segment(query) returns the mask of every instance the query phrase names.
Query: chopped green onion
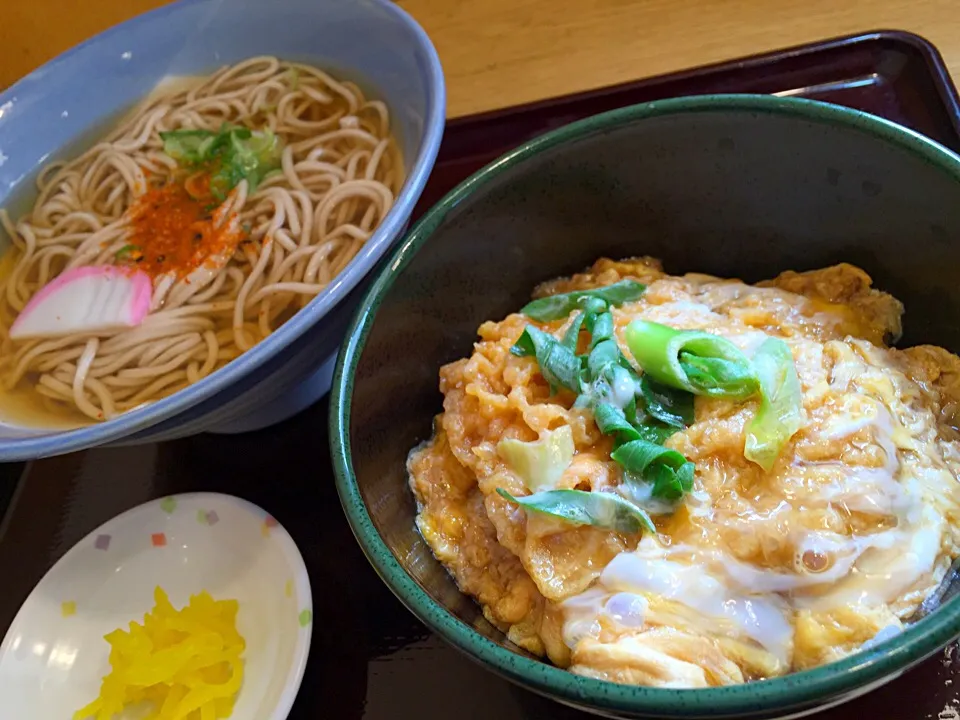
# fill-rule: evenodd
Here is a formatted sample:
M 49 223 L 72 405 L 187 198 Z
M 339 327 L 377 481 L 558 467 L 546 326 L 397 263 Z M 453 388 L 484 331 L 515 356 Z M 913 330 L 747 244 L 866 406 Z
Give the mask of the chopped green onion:
M 623 445 L 612 453 L 612 457 L 622 465 L 629 472 L 643 476 L 653 465 L 664 465 L 678 469 L 688 462 L 681 453 L 658 445 L 641 440 L 635 440 Z
M 610 456 L 623 467 L 625 472 L 653 483 L 653 496 L 675 501 L 691 488 L 694 474 L 694 466 L 680 453 L 642 439 L 637 439 L 620 446 Z
M 744 453 L 745 457 L 768 471 L 772 468 L 783 447 L 803 424 L 802 390 L 790 348 L 783 340 L 769 337 L 759 348 L 752 361 L 760 386 L 761 397 L 758 412 L 748 425 Z
M 678 468 L 674 468 L 663 465 L 652 466 L 645 479 L 653 485 L 651 496 L 668 501 L 676 501 L 692 489 L 695 472 L 695 467 L 693 463 L 688 461 Z
M 568 424 L 552 431 L 544 431 L 538 441 L 526 442 L 509 438 L 501 440 L 497 446 L 498 454 L 523 481 L 528 490 L 534 492 L 542 490 L 553 489 L 571 463 L 575 452 L 572 430 Z
M 627 442 L 641 438 L 639 431 L 628 421 L 625 411 L 610 403 L 604 402 L 598 402 L 593 406 L 594 419 L 601 432 L 606 435 L 615 435 L 618 442 Z
M 136 245 L 131 244 L 127 244 L 119 249 L 115 254 L 115 259 L 123 259 L 127 257 L 132 253 L 141 249 Z
M 644 530 L 656 532 L 655 524 L 646 512 L 621 496 L 607 492 L 591 492 L 569 489 L 549 490 L 518 498 L 501 488 L 496 489 L 501 496 L 527 510 L 551 516 L 576 525 L 587 525 L 632 534 L 640 533 Z
M 678 432 L 681 428 L 665 424 L 648 413 L 638 409 L 635 397 L 624 409 L 624 413 L 627 420 L 637 431 L 642 439 L 657 445 L 661 445 L 670 437 Z
M 649 443 L 660 445 L 672 435 L 678 432 L 678 428 L 669 426 L 649 418 L 641 423 L 636 419 L 635 400 L 633 405 L 623 410 L 608 402 L 598 402 L 593 405 L 594 419 L 601 432 L 606 435 L 614 435 L 618 446 L 635 440 L 643 440 Z
M 695 416 L 694 411 L 693 395 L 686 391 L 673 388 L 658 382 L 645 374 L 640 379 L 639 385 L 640 391 L 645 403 L 645 409 L 648 414 L 667 425 L 680 429 L 693 424 Z
M 639 299 L 647 286 L 633 280 L 622 280 L 614 284 L 599 288 L 549 296 L 532 301 L 521 309 L 521 313 L 537 321 L 546 322 L 566 317 L 574 310 L 580 308 L 587 309 L 586 304 L 590 299 L 597 299 L 604 303 L 600 311 L 594 308 L 593 312 L 603 311 L 608 306 L 616 306 Z M 597 308 L 596 303 L 592 307 Z
M 579 338 L 586 316 L 586 312 L 581 312 L 576 315 L 564 335 L 561 344 L 575 353 L 577 349 Z
M 651 419 L 647 419 L 642 423 L 637 423 L 635 426 L 639 433 L 642 440 L 658 445 L 662 445 L 668 438 L 677 433 L 681 429 L 670 426 Z
M 207 130 L 178 130 L 160 133 L 164 146 L 164 152 L 179 163 L 192 168 L 208 167 L 212 172 L 210 183 L 211 192 L 216 198 L 223 199 L 241 180 L 246 180 L 251 194 L 269 173 L 279 168 L 283 147 L 279 138 L 269 129 L 254 132 L 248 128 L 224 124 L 218 132 Z
M 614 340 L 608 339 L 594 345 L 587 358 L 587 369 L 590 378 L 595 379 L 603 378 L 607 376 L 612 368 L 619 365 L 619 361 L 621 353 L 617 344 Z
M 208 130 L 174 130 L 176 131 L 161 132 L 160 136 L 164 144 L 164 153 L 180 163 L 191 165 L 195 165 L 212 160 L 214 147 L 218 141 L 219 135 Z
M 287 74 L 289 77 L 289 87 L 292 92 L 298 90 L 299 86 L 300 77 L 298 69 L 296 67 L 292 67 L 288 69 Z
M 563 387 L 574 392 L 580 392 L 580 361 L 572 350 L 565 346 L 551 335 L 533 326 L 527 326 L 516 343 L 511 349 L 511 353 L 519 357 L 534 356 L 540 368 L 541 373 L 550 385 L 552 392 L 556 392 L 558 387 Z
M 626 482 L 648 484 L 647 496 L 673 502 L 692 487 L 695 467 L 678 452 L 661 447 L 665 440 L 694 421 L 693 398 L 690 389 L 665 382 L 649 371 L 641 377 L 619 349 L 609 304 L 634 299 L 642 294 L 644 286 L 628 280 L 609 287 L 540 299 L 523 308 L 523 313 L 542 321 L 563 317 L 579 308 L 561 339 L 529 325 L 510 351 L 517 356 L 535 356 L 541 372 L 554 393 L 561 386 L 579 394 L 573 407 L 591 409 L 600 432 L 615 437 L 616 449 L 611 457 L 623 467 Z M 733 380 L 737 379 L 735 359 L 741 359 L 752 393 L 757 384 L 749 364 L 732 343 L 705 333 L 694 334 L 699 342 L 680 343 L 676 350 L 681 371 L 688 366 L 694 381 L 686 380 L 691 387 L 696 382 L 716 396 L 718 384 L 723 392 L 731 392 Z M 523 453 L 515 462 L 528 488 L 546 497 L 551 481 L 538 470 L 528 469 L 550 464 L 532 454 L 546 451 L 510 440 L 500 454 Z M 734 350 L 711 354 L 703 352 L 703 338 Z M 589 353 L 576 355 L 582 330 L 590 332 Z M 648 322 L 653 329 L 670 339 L 682 333 Z M 514 499 L 518 504 L 534 502 Z M 627 506 L 637 509 L 627 498 Z M 704 375 L 711 368 L 715 375 Z M 727 364 L 717 365 L 717 359 Z
M 685 331 L 643 320 L 634 320 L 628 327 L 626 333 L 627 345 L 644 372 L 660 383 L 696 394 L 722 398 L 745 399 L 755 394 L 759 388 L 757 380 L 748 360 L 734 344 L 724 338 L 703 331 Z
M 589 297 L 580 300 L 585 313 L 589 315 L 595 315 L 607 311 L 610 306 L 608 302 L 598 297 Z
M 280 166 L 280 157 L 282 149 L 279 139 L 273 132 L 268 129 L 261 132 L 256 132 L 235 130 L 229 133 L 229 146 L 224 152 L 220 169 L 210 178 L 211 193 L 216 197 L 225 197 L 227 193 L 243 180 L 247 181 L 251 193 L 255 190 L 266 175 Z
M 591 349 L 595 348 L 599 343 L 606 341 L 611 341 L 614 336 L 614 323 L 612 314 L 609 312 L 602 312 L 587 318 L 587 328 L 591 333 Z
M 689 380 L 695 385 L 701 388 L 703 394 L 744 399 L 756 393 L 758 389 L 758 382 L 754 370 L 751 366 L 719 358 L 705 358 L 683 351 L 679 358 L 680 364 L 686 372 Z

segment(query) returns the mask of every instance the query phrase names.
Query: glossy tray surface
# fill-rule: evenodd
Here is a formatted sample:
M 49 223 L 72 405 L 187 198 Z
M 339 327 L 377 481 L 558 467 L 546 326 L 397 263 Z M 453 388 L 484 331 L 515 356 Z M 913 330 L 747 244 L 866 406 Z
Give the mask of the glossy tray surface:
M 162 444 L 96 450 L 19 465 L 0 466 L 0 635 L 5 632 L 20 605 L 46 570 L 77 541 L 107 519 L 148 499 L 186 491 L 224 492 L 246 498 L 275 516 L 291 533 L 306 560 L 314 596 L 313 647 L 303 684 L 290 719 L 333 718 L 340 720 L 448 719 L 565 720 L 588 716 L 521 690 L 492 675 L 433 636 L 396 600 L 367 563 L 343 518 L 333 482 L 327 443 L 327 401 L 323 401 L 287 422 L 261 432 L 235 436 L 203 435 Z M 739 92 L 778 93 L 829 101 L 874 113 L 909 126 L 960 152 L 960 111 L 956 92 L 936 50 L 919 38 L 899 32 L 877 32 L 803 47 L 452 121 L 448 126 L 436 168 L 417 211 L 422 212 L 467 175 L 523 141 L 571 121 L 620 106 L 681 95 Z M 960 719 L 960 651 L 953 645 L 894 682 L 854 702 L 816 716 L 820 720 L 843 720 L 858 716 L 882 720 Z

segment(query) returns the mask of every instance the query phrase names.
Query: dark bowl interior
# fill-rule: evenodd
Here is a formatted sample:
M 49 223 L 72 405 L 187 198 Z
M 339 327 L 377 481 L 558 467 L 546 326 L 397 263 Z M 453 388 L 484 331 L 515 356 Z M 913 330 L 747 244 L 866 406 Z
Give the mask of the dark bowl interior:
M 858 114 L 799 101 L 718 101 L 675 102 L 667 112 L 619 111 L 560 132 L 456 191 L 420 223 L 374 289 L 341 358 L 343 379 L 339 401 L 347 404 L 349 450 L 356 481 L 375 530 L 405 569 L 434 600 L 494 642 L 507 644 L 502 634 L 487 622 L 474 602 L 461 594 L 414 529 L 415 504 L 407 486 L 405 460 L 410 449 L 430 435 L 433 417 L 442 409 L 437 373 L 440 365 L 470 354 L 479 323 L 518 310 L 538 282 L 582 269 L 599 257 L 656 256 L 670 273 L 696 271 L 757 282 L 787 269 L 806 270 L 844 261 L 859 265 L 872 275 L 876 285 L 902 299 L 907 309 L 903 346 L 930 342 L 960 351 L 960 186 L 954 161 L 942 151 L 909 132 Z M 739 716 L 760 717 L 765 709 L 743 706 Z

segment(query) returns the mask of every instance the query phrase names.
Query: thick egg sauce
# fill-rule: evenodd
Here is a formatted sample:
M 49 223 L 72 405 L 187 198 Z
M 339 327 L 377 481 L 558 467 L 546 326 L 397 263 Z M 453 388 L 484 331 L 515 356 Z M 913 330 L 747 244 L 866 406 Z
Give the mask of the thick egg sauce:
M 578 674 L 625 683 L 666 687 L 701 687 L 739 683 L 824 664 L 898 631 L 942 579 L 960 549 L 957 521 L 960 510 L 960 442 L 951 421 L 957 406 L 960 360 L 939 348 L 888 349 L 881 342 L 900 335 L 901 304 L 874 289 L 864 272 L 845 265 L 805 274 L 789 273 L 756 287 L 700 275 L 666 277 L 654 261 L 599 261 L 589 272 L 542 286 L 539 296 L 609 285 L 627 277 L 648 284 L 641 299 L 612 309 L 618 343 L 625 348 L 624 329 L 634 318 L 723 336 L 749 356 L 771 335 L 788 344 L 802 388 L 803 422 L 767 472 L 743 457 L 745 430 L 759 403 L 697 397 L 694 422 L 664 443 L 696 464 L 694 486 L 677 507 L 654 516 L 657 532 L 633 535 L 541 518 L 503 500 L 497 489 L 526 495 L 521 482 L 497 454 L 496 445 L 505 436 L 528 441 L 564 425 L 571 427 L 576 452 L 558 487 L 594 491 L 616 487 L 624 478 L 591 414 L 562 392 L 553 396 L 533 362 L 509 353 L 528 321 L 518 314 L 481 326 L 474 354 L 440 370 L 444 405 L 432 440 L 410 454 L 409 467 L 421 532 L 464 591 L 480 600 L 486 616 L 518 644 Z M 613 402 L 625 407 L 634 388 L 613 388 Z M 566 319 L 540 325 L 560 337 L 570 321 Z

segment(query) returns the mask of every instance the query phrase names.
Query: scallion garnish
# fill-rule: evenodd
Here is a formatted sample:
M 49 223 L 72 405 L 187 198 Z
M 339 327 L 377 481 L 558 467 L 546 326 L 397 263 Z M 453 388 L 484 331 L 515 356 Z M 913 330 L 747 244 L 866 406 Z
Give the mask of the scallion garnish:
M 528 510 L 544 513 L 575 523 L 633 532 L 655 529 L 646 512 L 626 496 L 643 496 L 635 491 L 637 481 L 651 484 L 647 496 L 668 501 L 678 500 L 692 485 L 694 467 L 680 453 L 661 447 L 668 437 L 693 421 L 693 401 L 689 392 L 672 388 L 645 376 L 640 377 L 621 352 L 615 337 L 615 325 L 610 306 L 639 298 L 644 286 L 633 281 L 623 281 L 608 287 L 540 299 L 524 307 L 523 313 L 542 321 L 554 320 L 578 310 L 561 340 L 533 326 L 528 326 L 510 351 L 517 356 L 536 356 L 541 372 L 554 391 L 560 386 L 579 393 L 575 406 L 592 408 L 599 431 L 615 437 L 616 449 L 611 457 L 624 468 L 625 494 L 547 489 L 519 499 L 499 488 L 498 493 Z M 580 334 L 585 330 L 591 335 L 586 354 L 576 355 Z M 524 445 L 521 465 L 526 467 L 526 454 L 535 448 Z M 517 450 L 512 440 L 507 449 Z
M 605 339 L 595 345 L 591 342 L 592 348 L 586 358 L 586 366 L 589 377 L 593 380 L 603 379 L 612 384 L 611 372 L 620 366 L 619 360 L 621 353 L 615 339 Z
M 613 342 L 614 332 L 614 322 L 612 314 L 608 311 L 588 315 L 586 326 L 591 335 L 590 349 L 595 349 L 601 342 Z
M 562 387 L 575 392 L 580 392 L 580 362 L 574 352 L 551 335 L 533 326 L 528 326 L 511 349 L 512 354 L 519 356 L 534 356 L 544 377 L 550 385 L 553 392 Z
M 767 338 L 751 361 L 730 341 L 707 332 L 679 330 L 644 320 L 634 320 L 626 330 L 626 343 L 644 373 L 640 376 L 618 348 L 611 305 L 638 299 L 645 286 L 633 281 L 623 281 L 604 288 L 542 298 L 525 306 L 521 312 L 539 321 L 552 321 L 578 310 L 562 339 L 529 325 L 510 351 L 517 356 L 534 356 L 553 392 L 560 386 L 579 394 L 574 406 L 591 408 L 599 431 L 614 437 L 615 447 L 610 457 L 622 467 L 624 480 L 618 493 L 549 489 L 518 499 L 501 488 L 497 491 L 515 505 L 581 525 L 587 524 L 625 532 L 654 531 L 649 515 L 636 504 L 650 498 L 674 502 L 691 490 L 696 467 L 680 453 L 662 446 L 665 440 L 694 421 L 693 395 L 743 400 L 760 393 L 760 407 L 747 430 L 744 456 L 769 471 L 784 445 L 802 424 L 802 396 L 799 380 L 789 347 L 781 339 Z M 586 354 L 576 355 L 582 331 L 591 333 Z M 521 450 L 546 450 L 535 443 Z
M 767 338 L 759 348 L 752 361 L 760 386 L 760 405 L 757 413 L 748 425 L 744 453 L 745 457 L 768 471 L 772 468 L 783 447 L 803 424 L 802 390 L 790 348 L 784 341 L 776 338 Z
M 131 244 L 127 244 L 120 248 L 115 254 L 115 259 L 124 259 L 128 257 L 133 253 L 139 251 L 140 249 L 137 245 Z
M 579 338 L 586 316 L 586 312 L 580 312 L 574 317 L 563 338 L 561 344 L 576 354 Z
M 696 394 L 717 398 L 746 399 L 760 390 L 756 375 L 749 361 L 735 345 L 724 338 L 706 332 L 679 330 L 660 324 L 643 320 L 635 320 L 627 327 L 626 340 L 629 349 L 645 373 L 662 384 Z
M 624 443 L 634 440 L 642 439 L 639 431 L 628 419 L 624 410 L 608 402 L 597 402 L 593 406 L 594 419 L 602 434 L 615 436 L 618 443 Z
M 639 386 L 640 392 L 645 403 L 645 410 L 649 415 L 667 425 L 679 429 L 689 426 L 694 422 L 694 408 L 693 395 L 686 391 L 675 389 L 654 380 L 645 373 L 640 379 Z
M 694 475 L 694 465 L 678 452 L 642 439 L 635 439 L 620 446 L 611 454 L 612 458 L 622 466 L 628 475 L 638 477 L 653 483 L 652 496 L 668 500 L 676 500 L 691 489 Z
M 549 490 L 522 497 L 515 497 L 501 487 L 496 491 L 510 502 L 518 505 L 524 509 L 558 518 L 575 525 L 587 525 L 632 534 L 645 530 L 655 533 L 656 529 L 651 517 L 643 510 L 631 502 L 616 494 L 608 492 L 593 492 L 571 489 Z
M 210 191 L 214 198 L 221 200 L 242 180 L 246 180 L 252 194 L 265 176 L 279 168 L 283 147 L 282 142 L 271 130 L 253 131 L 247 128 L 224 124 L 218 132 L 207 130 L 178 130 L 159 133 L 164 144 L 164 152 L 180 164 L 193 169 L 210 170 Z
M 627 279 L 611 285 L 593 289 L 553 295 L 537 299 L 524 306 L 520 312 L 528 317 L 541 322 L 546 322 L 566 317 L 574 310 L 582 308 L 590 312 L 585 304 L 591 299 L 601 300 L 603 309 L 609 306 L 616 306 L 641 298 L 646 286 L 634 280 Z
M 292 67 L 288 70 L 287 74 L 289 78 L 289 86 L 291 91 L 295 91 L 299 89 L 299 84 L 300 78 L 298 69 L 296 67 Z

